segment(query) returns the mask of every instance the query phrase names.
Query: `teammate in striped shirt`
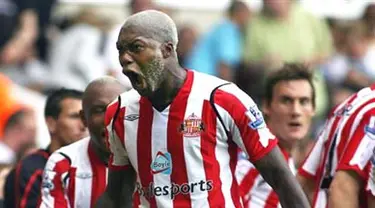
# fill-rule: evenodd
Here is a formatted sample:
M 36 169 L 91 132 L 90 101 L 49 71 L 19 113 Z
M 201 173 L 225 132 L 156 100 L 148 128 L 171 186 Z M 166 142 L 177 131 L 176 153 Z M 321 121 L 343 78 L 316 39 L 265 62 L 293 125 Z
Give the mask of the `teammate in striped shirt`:
M 264 108 L 263 108 L 267 123 L 270 129 L 276 136 L 279 140 L 279 146 L 292 172 L 296 172 L 295 164 L 291 154 L 296 150 L 298 142 L 306 137 L 310 127 L 312 118 L 315 112 L 315 91 L 312 82 L 312 75 L 306 67 L 296 64 L 285 64 L 280 70 L 276 71 L 268 76 L 265 82 L 265 89 Z M 276 193 L 272 188 L 263 178 L 255 167 L 244 155 L 241 150 L 236 170 L 236 174 L 240 189 L 240 193 L 245 207 L 258 208 L 276 208 L 280 204 Z
M 106 148 L 105 139 L 104 113 L 107 105 L 121 93 L 125 91 L 125 87 L 119 83 L 116 79 L 109 77 L 104 77 L 93 81 L 88 86 L 84 92 L 82 106 L 81 117 L 85 124 L 88 128 L 90 136 L 58 150 L 51 155 L 45 167 L 43 178 L 41 207 L 62 208 L 71 207 L 69 208 L 83 207 L 88 208 L 93 206 L 95 202 L 105 189 L 107 178 L 107 164 L 109 156 L 109 150 Z
M 260 112 L 253 100 L 233 84 L 224 85 L 212 93 L 216 87 L 222 85 L 225 81 L 212 76 L 181 68 L 178 63 L 176 54 L 177 30 L 173 20 L 162 12 L 148 10 L 130 16 L 125 22 L 120 32 L 117 44 L 120 62 L 123 68 L 123 73 L 128 76 L 135 90 L 124 93 L 106 109 L 106 122 L 111 153 L 109 181 L 106 192 L 98 203 L 98 207 L 130 207 L 133 202 L 135 207 L 242 207 L 234 172 L 237 161 L 237 147 L 242 148 L 249 158 L 254 163 L 261 173 L 280 195 L 283 205 L 290 207 L 308 207 L 308 202 L 296 180 L 289 170 L 277 145 L 277 141 L 267 128 Z M 135 192 L 132 198 L 135 184 Z
M 370 198 L 374 197 L 373 192 L 366 192 L 367 186 L 371 181 L 371 159 L 374 153 L 375 143 L 373 127 L 375 129 L 375 85 L 365 88 L 350 97 L 345 101 L 334 109 L 326 122 L 325 127 L 321 133 L 315 145 L 298 172 L 298 178 L 308 196 L 312 202 L 313 207 L 321 208 L 328 207 L 371 207 L 366 203 Z

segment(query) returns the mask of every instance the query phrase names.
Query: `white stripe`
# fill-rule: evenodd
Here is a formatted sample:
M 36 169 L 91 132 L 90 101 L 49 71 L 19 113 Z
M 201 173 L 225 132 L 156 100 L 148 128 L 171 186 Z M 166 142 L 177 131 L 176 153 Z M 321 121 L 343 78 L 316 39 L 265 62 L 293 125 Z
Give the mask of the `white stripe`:
M 351 165 L 358 165 L 361 170 L 363 170 L 373 154 L 373 151 L 375 147 L 375 140 L 365 133 L 363 138 L 362 138 L 360 143 L 355 152 L 355 153 L 349 163 Z M 375 108 L 375 103 L 371 103 L 373 104 L 368 105 L 361 110 L 358 114 L 352 126 L 350 137 L 351 138 L 355 130 L 358 131 L 366 131 L 363 129 L 358 128 L 358 126 L 362 120 L 364 114 L 371 110 Z
M 130 162 L 137 174 L 137 183 L 141 184 L 140 181 L 138 172 L 137 143 L 137 134 L 138 130 L 139 118 L 138 119 L 132 120 L 126 120 L 124 119 L 124 131 L 125 131 L 124 135 L 125 143 L 126 152 L 127 152 Z M 124 118 L 128 115 L 138 115 L 139 117 L 139 106 L 140 105 L 136 104 L 134 105 L 126 106 Z M 140 196 L 140 206 L 149 206 L 149 204 L 147 200 L 142 196 Z M 122 104 L 125 103 L 122 100 Z
M 220 167 L 220 179 L 222 183 L 222 188 L 221 186 L 222 191 L 225 201 L 225 208 L 234 207 L 234 205 L 231 193 L 232 179 L 233 177 L 230 166 L 230 158 L 228 150 L 228 139 L 220 121 L 217 118 L 217 133 L 216 131 L 217 138 L 216 142 L 215 155 Z M 217 105 L 216 106 L 218 111 L 220 115 L 223 115 L 227 113 L 224 109 Z M 222 119 L 231 119 L 231 117 L 230 116 L 226 116 Z M 233 123 L 234 121 L 233 120 L 229 122 L 224 121 L 224 123 Z M 232 137 L 235 138 L 235 136 Z
M 264 180 L 261 175 L 258 175 L 255 179 L 255 181 L 249 193 L 249 197 L 251 197 L 249 203 L 249 207 L 252 208 L 262 208 L 266 205 L 266 201 L 272 191 L 272 189 Z
M 190 192 L 191 206 L 192 208 L 197 207 L 209 207 L 208 196 L 207 190 L 201 192 L 199 184 L 200 181 L 207 181 L 203 161 L 203 157 L 201 153 L 201 136 L 195 137 L 183 137 L 183 141 L 185 162 L 186 170 L 187 168 L 188 183 L 190 187 L 194 187 L 194 190 Z M 197 116 L 202 119 L 203 99 L 195 97 L 189 97 L 185 113 L 185 119 L 186 119 L 193 114 Z M 197 85 L 193 85 L 191 94 L 200 94 L 196 90 Z M 197 125 L 201 124 L 199 122 Z
M 169 154 L 167 148 L 167 137 L 168 115 L 168 111 L 164 111 L 160 112 L 154 110 L 153 116 L 152 135 L 151 134 L 152 141 L 151 145 L 152 149 L 151 153 L 152 163 L 155 161 L 157 153 L 160 152 L 164 154 Z M 169 161 L 171 166 L 170 173 L 168 174 L 161 172 L 162 173 L 153 174 L 154 186 L 154 190 L 156 186 L 157 187 L 161 187 L 161 189 L 166 186 L 171 188 L 171 182 L 170 175 L 173 168 L 178 168 L 173 166 L 173 161 Z M 169 194 L 163 194 L 164 190 L 163 189 L 160 196 L 155 195 L 157 207 L 173 207 L 173 200 L 171 200 L 171 192 L 170 194 L 171 189 L 169 188 Z

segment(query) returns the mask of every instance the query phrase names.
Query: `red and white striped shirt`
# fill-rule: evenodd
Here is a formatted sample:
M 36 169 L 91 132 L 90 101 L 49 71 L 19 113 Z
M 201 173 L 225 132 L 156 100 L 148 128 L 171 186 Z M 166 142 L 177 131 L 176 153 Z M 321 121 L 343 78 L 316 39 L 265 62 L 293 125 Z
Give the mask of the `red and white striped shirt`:
M 187 77 L 182 87 L 170 105 L 162 111 L 156 110 L 148 99 L 139 95 L 136 91 L 132 90 L 122 94 L 119 101 L 110 104 L 106 113 L 106 123 L 109 136 L 109 144 L 112 154 L 110 168 L 126 168 L 131 165 L 137 173 L 137 184 L 134 197 L 134 206 L 152 207 L 242 207 L 238 191 L 238 186 L 235 176 L 235 169 L 237 162 L 237 147 L 241 148 L 253 162 L 263 157 L 277 145 L 277 140 L 267 128 L 260 112 L 250 97 L 233 84 L 223 86 L 216 91 L 214 98 L 216 107 L 223 121 L 225 127 L 220 122 L 209 101 L 212 90 L 226 81 L 194 71 L 187 70 Z M 228 139 L 224 127 L 230 132 Z M 116 111 L 120 113 L 115 117 Z
M 41 208 L 68 208 L 66 207 L 74 208 L 83 207 L 88 208 L 94 206 L 96 201 L 105 190 L 107 181 L 107 168 L 103 162 L 96 155 L 91 146 L 90 138 L 88 137 L 67 146 L 61 148 L 53 153 L 48 160 L 44 172 L 42 186 Z
M 274 208 L 281 207 L 277 194 L 267 182 L 263 178 L 255 167 L 246 157 L 241 150 L 239 157 L 239 159 L 236 170 L 236 176 L 239 184 L 240 190 L 240 194 L 244 204 L 244 207 L 249 208 Z M 296 172 L 295 164 L 293 159 L 284 149 L 280 148 L 292 172 L 295 174 Z
M 323 208 L 328 206 L 327 191 L 331 180 L 337 170 L 352 170 L 357 172 L 365 182 L 369 182 L 369 168 L 371 164 L 370 160 L 372 156 L 375 145 L 375 139 L 372 134 L 372 126 L 375 130 L 375 85 L 363 89 L 349 98 L 339 106 L 334 109 L 326 122 L 325 127 L 319 136 L 318 140 L 308 156 L 299 170 L 299 174 L 305 177 L 313 179 L 318 184 L 313 203 L 313 207 Z

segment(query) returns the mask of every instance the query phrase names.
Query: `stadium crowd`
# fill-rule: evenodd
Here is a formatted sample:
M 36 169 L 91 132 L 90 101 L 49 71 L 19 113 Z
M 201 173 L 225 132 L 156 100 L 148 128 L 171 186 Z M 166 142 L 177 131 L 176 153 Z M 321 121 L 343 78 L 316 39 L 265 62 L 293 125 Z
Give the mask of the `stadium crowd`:
M 0 34 L 0 207 L 94 207 L 98 200 L 98 207 L 117 207 L 106 204 L 105 200 L 117 198 L 111 196 L 114 178 L 120 184 L 126 180 L 113 174 L 113 170 L 127 169 L 133 162 L 129 151 L 122 137 L 132 136 L 143 141 L 134 154 L 154 154 L 153 146 L 160 146 L 165 133 L 144 126 L 156 126 L 151 120 L 160 119 L 165 109 L 178 111 L 183 105 L 167 107 L 162 103 L 153 102 L 150 95 L 140 89 L 143 84 L 134 72 L 127 71 L 124 66 L 133 61 L 155 69 L 147 75 L 155 79 L 163 73 L 156 70 L 162 67 L 174 68 L 167 45 L 160 53 L 168 62 L 147 61 L 147 55 L 136 57 L 140 50 L 146 50 L 153 55 L 155 49 L 150 46 L 161 39 L 171 38 L 171 45 L 180 66 L 186 70 L 186 82 L 192 81 L 192 76 L 202 79 L 201 95 L 207 88 L 211 93 L 216 84 L 233 83 L 239 87 L 225 86 L 206 96 L 213 106 L 219 106 L 212 115 L 190 115 L 178 129 L 186 137 L 193 137 L 213 128 L 205 118 L 216 114 L 222 127 L 215 127 L 215 138 L 227 137 L 229 155 L 238 159 L 229 175 L 235 180 L 228 185 L 223 181 L 226 156 L 209 158 L 203 152 L 212 150 L 211 154 L 224 154 L 207 143 L 202 153 L 189 155 L 183 144 L 174 146 L 176 151 L 158 152 L 154 159 L 144 156 L 144 166 L 136 159 L 137 165 L 131 166 L 139 175 L 134 176 L 128 171 L 126 177 L 136 177 L 135 193 L 132 204 L 156 207 L 183 207 L 187 195 L 191 207 L 279 207 L 286 204 L 291 207 L 307 207 L 304 200 L 315 208 L 336 207 L 375 207 L 375 2 L 369 2 L 359 19 L 343 20 L 330 17 L 318 18 L 304 9 L 297 0 L 263 0 L 263 8 L 257 12 L 240 0 L 231 0 L 221 19 L 202 33 L 192 24 L 177 23 L 176 37 L 168 32 L 174 24 L 153 10 L 160 11 L 174 19 L 178 12 L 150 0 L 131 0 L 126 6 L 132 16 L 125 23 L 128 28 L 97 13 L 94 8 L 84 7 L 74 16 L 52 18 L 53 9 L 60 3 L 55 0 L 1 0 L 0 5 L 0 20 L 2 27 Z M 165 169 L 153 165 L 172 163 L 170 158 L 185 151 L 185 159 L 191 157 L 197 174 L 201 173 L 211 180 L 191 181 L 188 164 L 182 168 L 188 172 L 186 179 L 181 179 L 170 165 Z M 117 96 L 124 92 L 136 90 L 141 96 L 150 97 L 148 104 L 123 108 L 131 96 Z M 280 156 L 282 168 L 288 168 L 288 174 L 277 177 L 267 174 L 274 163 L 280 160 L 266 158 L 267 153 Z M 137 34 L 146 29 L 150 43 L 122 45 L 128 34 Z M 156 185 L 166 179 L 159 175 L 152 178 L 151 173 L 169 175 L 173 182 L 170 189 Z M 124 124 L 135 120 L 145 124 L 131 127 L 147 129 L 129 133 Z M 227 101 L 237 108 L 236 113 L 226 109 L 224 94 L 232 99 Z M 242 104 L 256 107 L 245 106 L 246 122 L 235 116 L 241 112 Z M 155 15 L 154 19 L 141 22 L 142 12 L 152 11 L 146 15 Z M 146 132 L 161 141 L 147 145 L 148 134 L 139 132 Z M 281 186 L 288 187 L 295 201 L 284 195 Z M 205 203 L 199 203 L 200 192 L 194 193 L 194 187 L 204 193 Z M 160 34 L 149 22 L 166 27 Z M 151 103 L 156 110 L 153 114 L 144 109 Z M 260 142 L 247 141 L 245 137 L 257 137 Z M 197 157 L 202 158 L 202 165 L 193 160 Z M 218 77 L 222 81 L 216 81 L 206 74 Z M 232 143 L 239 147 L 230 153 Z M 125 135 L 118 133 L 120 128 L 125 129 Z M 152 186 L 142 184 L 151 179 Z M 277 179 L 285 179 L 284 183 L 276 183 Z M 177 100 L 183 91 L 174 94 Z M 207 160 L 212 170 L 206 170 Z M 279 147 L 277 154 L 270 150 Z M 218 180 L 222 191 L 217 191 Z M 204 123 L 191 127 L 197 121 Z M 128 109 L 137 113 L 127 114 Z M 139 171 L 150 172 L 150 176 Z M 186 89 L 185 83 L 179 87 Z M 121 118 L 122 125 L 116 123 Z M 302 204 L 289 204 L 298 201 Z

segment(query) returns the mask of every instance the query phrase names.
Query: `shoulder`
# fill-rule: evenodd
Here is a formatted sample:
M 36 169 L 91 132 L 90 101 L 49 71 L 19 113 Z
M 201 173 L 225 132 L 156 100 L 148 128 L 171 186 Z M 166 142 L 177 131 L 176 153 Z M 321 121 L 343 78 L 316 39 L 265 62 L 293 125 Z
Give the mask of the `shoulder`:
M 41 170 L 45 168 L 44 167 L 47 161 L 49 154 L 42 150 L 39 150 L 34 153 L 26 157 L 19 163 L 22 163 L 18 166 L 17 167 L 21 168 L 20 170 L 22 174 L 27 173 L 32 173 L 37 170 Z
M 87 147 L 90 139 L 91 138 L 87 137 L 80 140 L 69 145 L 63 147 L 55 151 L 49 158 L 45 169 L 50 170 L 62 171 L 63 172 L 70 168 L 72 161 L 74 161 L 78 158 L 79 158 L 87 152 Z

